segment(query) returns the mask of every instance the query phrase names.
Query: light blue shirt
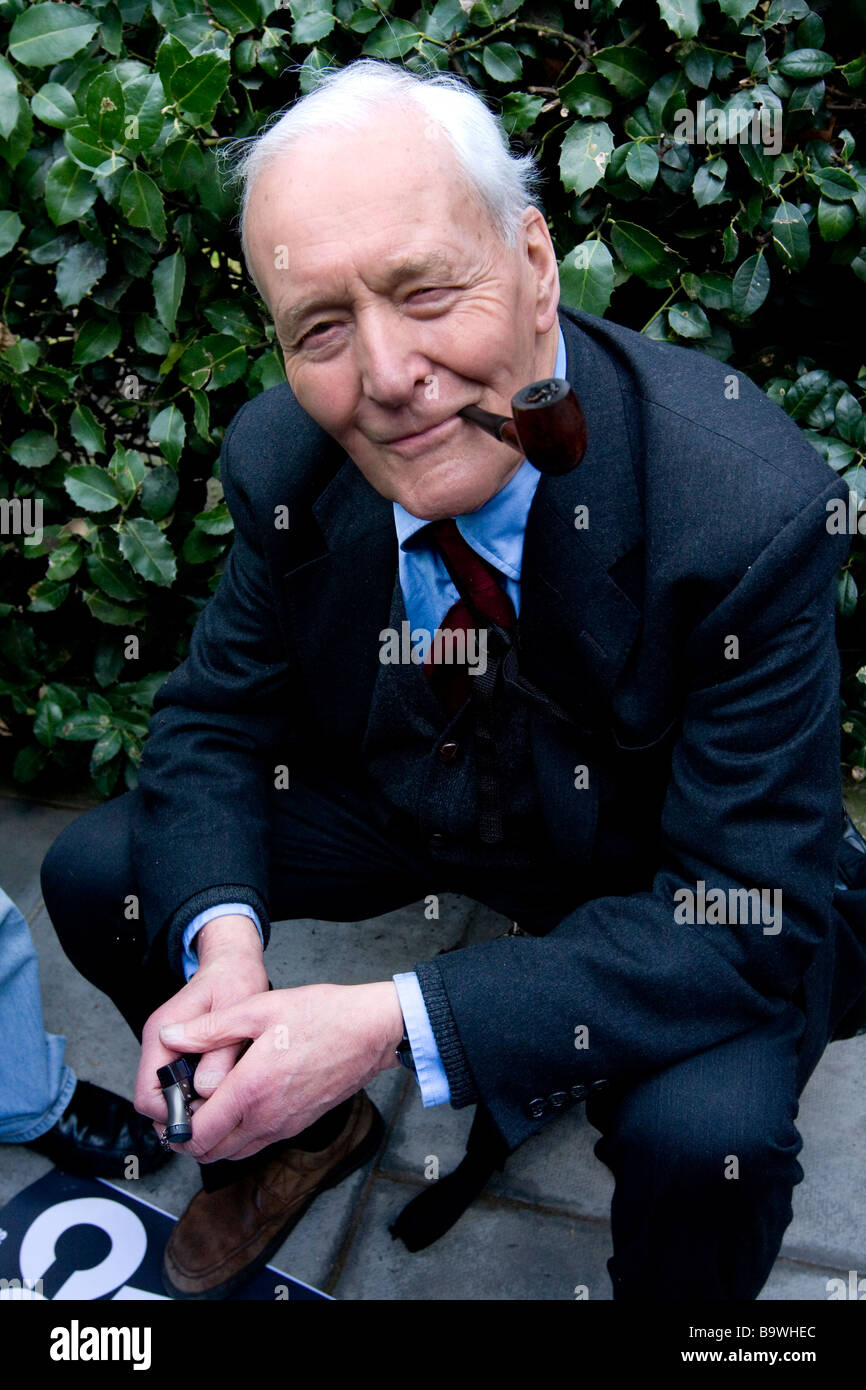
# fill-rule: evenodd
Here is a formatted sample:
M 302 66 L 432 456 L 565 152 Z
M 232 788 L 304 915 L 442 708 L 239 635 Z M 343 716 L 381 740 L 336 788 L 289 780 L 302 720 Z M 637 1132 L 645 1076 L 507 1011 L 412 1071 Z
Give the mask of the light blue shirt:
M 456 518 L 460 533 L 469 544 L 505 576 L 505 588 L 517 614 L 520 610 L 520 586 L 524 537 L 530 508 L 541 474 L 525 459 L 506 486 L 479 509 Z M 460 596 L 437 549 L 414 541 L 416 536 L 429 522 L 415 517 L 394 501 L 393 507 L 399 550 L 399 575 L 407 619 L 411 626 L 433 633 Z M 393 976 L 414 1060 L 423 1106 L 429 1107 L 450 1101 L 450 1089 L 415 972 Z M 234 914 L 250 916 L 262 937 L 261 925 L 254 909 L 242 903 L 214 906 L 197 915 L 186 927 L 183 938 L 183 967 L 187 981 L 199 966 L 191 942 L 200 928 L 217 916 Z M 554 376 L 565 379 L 567 367 L 564 337 L 560 328 Z

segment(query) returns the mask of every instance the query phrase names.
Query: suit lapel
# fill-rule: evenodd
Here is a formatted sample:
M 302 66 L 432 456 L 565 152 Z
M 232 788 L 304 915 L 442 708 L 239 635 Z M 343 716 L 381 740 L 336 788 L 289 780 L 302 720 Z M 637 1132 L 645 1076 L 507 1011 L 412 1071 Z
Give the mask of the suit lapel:
M 379 666 L 380 632 L 388 623 L 397 567 L 397 545 L 392 504 L 373 489 L 349 458 L 311 508 L 320 533 L 312 548 L 321 552 L 283 576 L 283 590 L 307 688 L 311 693 L 319 717 L 328 730 L 351 741 L 363 736 Z
M 610 697 L 639 629 L 640 611 L 610 571 L 643 541 L 643 523 L 619 380 L 614 368 L 586 332 L 578 331 L 567 314 L 560 314 L 568 355 L 568 375 L 586 416 L 588 444 L 584 458 L 576 470 L 560 478 L 542 476 L 530 510 L 524 546 L 518 635 L 522 673 L 581 720 L 609 719 Z M 587 522 L 578 530 L 575 519 Z

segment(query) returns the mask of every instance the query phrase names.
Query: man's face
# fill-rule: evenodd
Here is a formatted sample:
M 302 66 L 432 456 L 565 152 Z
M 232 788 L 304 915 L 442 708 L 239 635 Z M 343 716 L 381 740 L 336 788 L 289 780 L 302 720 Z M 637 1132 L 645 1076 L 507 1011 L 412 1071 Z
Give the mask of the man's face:
M 309 136 L 257 179 L 251 196 L 247 226 L 251 262 L 274 319 L 289 383 L 300 404 L 342 446 L 377 492 L 428 521 L 477 509 L 504 486 L 520 464 L 520 455 L 455 414 L 469 403 L 509 415 L 511 395 L 530 381 L 553 373 L 557 351 L 559 289 L 555 255 L 543 216 L 528 207 L 515 248 L 507 248 L 461 180 L 448 139 L 419 115 L 392 106 L 361 132 L 330 131 Z

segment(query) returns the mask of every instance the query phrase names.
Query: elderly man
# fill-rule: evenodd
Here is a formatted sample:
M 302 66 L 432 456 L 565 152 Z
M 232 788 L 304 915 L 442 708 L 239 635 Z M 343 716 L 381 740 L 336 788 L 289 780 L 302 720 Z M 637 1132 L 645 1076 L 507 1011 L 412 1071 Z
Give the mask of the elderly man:
M 612 1281 L 616 1297 L 756 1298 L 776 1257 L 800 1177 L 797 1098 L 823 1049 L 866 992 L 866 957 L 831 903 L 841 814 L 834 586 L 849 540 L 827 533 L 827 507 L 846 490 L 793 424 L 748 381 L 712 360 L 560 308 L 556 258 L 544 217 L 532 200 L 532 161 L 512 157 L 486 107 L 457 81 L 362 61 L 330 76 L 245 151 L 242 232 L 247 263 L 274 321 L 289 381 L 245 405 L 225 434 L 222 477 L 236 535 L 219 587 L 197 622 L 188 658 L 158 691 L 138 789 L 76 820 L 52 847 L 42 871 L 46 902 L 69 956 L 117 1002 L 143 1041 L 135 1104 L 164 1125 L 156 1068 L 181 1053 L 200 1055 L 191 1152 L 203 1163 L 204 1187 L 179 1222 L 165 1254 L 165 1285 L 179 1298 L 223 1297 L 263 1264 L 313 1198 L 375 1153 L 382 1123 L 361 1087 L 383 1068 L 412 1064 L 424 1104 L 478 1105 L 467 1160 L 396 1226 L 413 1249 L 445 1230 L 510 1150 L 581 1101 L 602 1136 L 595 1150 L 614 1173 Z M 519 931 L 362 986 L 269 989 L 262 955 L 273 919 L 364 920 L 442 889 L 464 893 L 516 919 Z M 505 414 L 517 389 L 548 375 L 569 378 L 586 414 L 589 446 L 578 470 L 553 478 L 457 413 L 469 404 Z M 448 670 L 423 637 L 476 624 L 475 662 Z M 140 897 L 142 926 L 122 915 L 130 890 Z

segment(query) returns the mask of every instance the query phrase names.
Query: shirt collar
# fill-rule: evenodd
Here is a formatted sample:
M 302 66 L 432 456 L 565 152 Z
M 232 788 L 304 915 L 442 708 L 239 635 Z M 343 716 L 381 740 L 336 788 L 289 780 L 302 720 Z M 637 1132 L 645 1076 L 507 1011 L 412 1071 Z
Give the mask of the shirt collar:
M 541 475 L 529 461 L 524 459 L 517 471 L 502 489 L 477 510 L 457 516 L 458 529 L 470 545 L 500 570 L 516 580 L 520 579 L 524 531 L 529 509 Z M 412 550 L 411 540 L 429 523 L 412 515 L 395 501 L 393 507 L 398 543 L 402 551 Z M 565 340 L 560 326 L 554 376 L 565 379 L 567 368 Z

